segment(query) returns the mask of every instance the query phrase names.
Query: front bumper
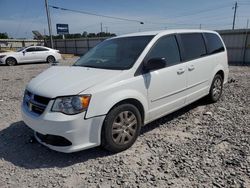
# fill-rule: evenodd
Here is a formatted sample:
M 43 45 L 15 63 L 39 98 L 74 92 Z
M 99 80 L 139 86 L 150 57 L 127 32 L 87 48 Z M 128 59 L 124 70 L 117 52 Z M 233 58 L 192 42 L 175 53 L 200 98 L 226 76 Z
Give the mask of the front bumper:
M 0 64 L 5 64 L 3 59 L 0 59 Z
M 37 140 L 42 144 L 48 147 L 53 150 L 68 153 L 74 152 L 86 149 L 97 146 L 101 144 L 101 130 L 102 126 L 105 116 L 100 116 L 88 119 L 85 119 L 85 112 L 79 114 L 73 115 L 67 115 L 60 113 L 48 111 L 50 105 L 48 105 L 46 110 L 39 116 L 33 114 L 29 111 L 25 105 L 22 105 L 21 109 L 24 122 L 32 129 L 36 132 L 45 135 L 54 135 L 62 137 L 66 139 L 73 144 L 69 146 L 56 146 L 48 144 L 44 142 L 35 134 Z

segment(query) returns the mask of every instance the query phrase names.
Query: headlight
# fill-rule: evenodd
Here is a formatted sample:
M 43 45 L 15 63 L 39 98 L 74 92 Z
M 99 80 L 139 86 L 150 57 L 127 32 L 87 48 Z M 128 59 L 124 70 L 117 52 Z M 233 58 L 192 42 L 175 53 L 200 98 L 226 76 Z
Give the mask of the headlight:
M 72 96 L 60 97 L 56 98 L 52 107 L 52 111 L 55 112 L 62 112 L 62 113 L 70 115 L 77 114 L 86 110 L 87 110 L 90 100 L 91 96 L 89 95 L 84 95 L 80 96 Z
M 0 59 L 5 57 L 7 55 L 0 55 Z

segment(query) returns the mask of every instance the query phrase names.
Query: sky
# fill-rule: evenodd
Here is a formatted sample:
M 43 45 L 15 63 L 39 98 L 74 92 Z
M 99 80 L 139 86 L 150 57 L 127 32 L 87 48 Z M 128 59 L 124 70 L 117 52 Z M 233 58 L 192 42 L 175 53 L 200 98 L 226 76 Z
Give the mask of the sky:
M 136 20 L 144 22 L 143 25 L 138 22 L 132 21 L 125 21 L 94 16 L 73 12 L 54 9 L 50 7 L 53 34 L 56 35 L 56 24 L 59 23 L 69 24 L 69 33 L 82 33 L 85 31 L 89 33 L 94 32 L 100 32 L 102 22 L 103 30 L 119 35 L 134 32 L 143 31 L 184 28 L 186 29 L 195 28 L 209 29 L 213 30 L 228 29 L 232 28 L 234 10 L 233 7 L 236 0 L 147 0 L 85 0 L 48 0 L 49 5 L 80 11 L 84 11 L 93 13 L 122 18 Z M 17 38 L 33 38 L 32 30 L 36 30 L 43 34 L 48 34 L 48 27 L 44 0 L 0 0 L 0 32 L 7 32 L 10 37 Z M 238 0 L 238 5 L 236 17 L 236 23 L 235 28 L 247 28 L 247 19 L 250 19 L 250 0 Z

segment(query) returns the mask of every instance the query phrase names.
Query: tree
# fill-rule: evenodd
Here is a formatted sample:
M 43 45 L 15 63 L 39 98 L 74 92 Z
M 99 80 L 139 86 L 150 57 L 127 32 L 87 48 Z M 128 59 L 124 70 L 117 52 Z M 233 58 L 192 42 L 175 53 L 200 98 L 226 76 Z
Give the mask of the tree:
M 90 38 L 96 37 L 96 34 L 94 33 L 88 33 L 87 37 Z
M 82 37 L 86 38 L 88 33 L 85 31 L 82 33 Z
M 7 33 L 6 32 L 4 33 L 0 33 L 0 39 L 8 39 L 9 38 Z
M 87 33 L 85 30 L 82 34 L 78 33 L 70 34 L 65 34 L 65 39 L 69 39 L 84 38 L 91 38 L 106 37 L 112 37 L 117 35 L 114 33 L 98 32 L 100 33 Z M 53 35 L 53 39 L 61 39 L 63 38 L 62 35 Z M 45 36 L 44 36 L 46 40 L 49 40 L 49 36 L 47 35 Z

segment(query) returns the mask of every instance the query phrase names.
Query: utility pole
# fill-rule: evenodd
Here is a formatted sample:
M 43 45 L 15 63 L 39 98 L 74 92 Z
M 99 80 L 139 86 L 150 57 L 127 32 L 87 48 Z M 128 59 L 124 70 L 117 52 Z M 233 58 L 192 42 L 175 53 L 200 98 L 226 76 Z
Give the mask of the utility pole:
M 106 28 L 106 33 L 108 33 L 108 27 L 106 25 L 105 30 Z
M 202 24 L 200 24 L 199 27 L 200 31 L 202 28 Z
M 234 12 L 233 23 L 232 30 L 234 30 L 235 26 L 235 22 L 237 10 L 238 6 L 237 2 L 236 0 L 234 7 L 233 6 Z
M 48 2 L 48 0 L 45 0 L 45 4 L 46 10 L 47 15 L 48 27 L 50 38 L 50 43 L 52 50 L 54 48 L 52 34 L 51 21 L 49 9 Z
M 102 34 L 103 30 L 102 22 L 100 24 L 101 28 L 101 32 Z

